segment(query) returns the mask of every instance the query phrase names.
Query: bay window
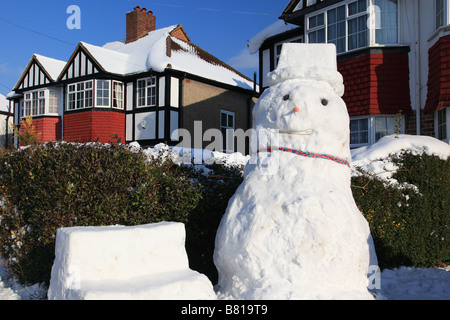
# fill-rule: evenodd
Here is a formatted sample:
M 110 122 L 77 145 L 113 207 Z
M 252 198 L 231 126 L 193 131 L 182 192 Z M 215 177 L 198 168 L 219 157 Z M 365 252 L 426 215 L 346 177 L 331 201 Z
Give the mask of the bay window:
M 102 108 L 108 108 L 112 107 L 118 109 L 124 109 L 124 87 L 122 82 L 107 80 L 91 80 L 67 85 L 67 111 L 97 107 Z
M 397 133 L 402 133 L 404 130 L 403 117 L 396 115 L 371 115 L 367 116 L 363 116 L 353 117 L 350 121 L 350 144 L 352 148 L 373 144 L 386 135 L 393 135 Z
M 60 90 L 59 88 L 53 88 L 47 89 L 47 88 L 24 93 L 24 99 L 21 114 L 24 117 L 31 116 L 54 115 L 58 115 L 58 110 Z
M 93 82 L 92 80 L 83 82 L 68 85 L 68 97 L 67 110 L 74 110 L 93 107 Z
M 337 54 L 373 45 L 398 44 L 398 0 L 348 0 L 343 2 L 306 16 L 306 26 L 307 41 L 310 43 L 332 43 L 336 44 Z

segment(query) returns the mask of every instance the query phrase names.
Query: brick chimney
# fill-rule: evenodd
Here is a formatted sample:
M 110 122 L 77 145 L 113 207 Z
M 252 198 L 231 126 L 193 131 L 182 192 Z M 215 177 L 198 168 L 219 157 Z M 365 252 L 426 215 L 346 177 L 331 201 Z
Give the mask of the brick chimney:
M 146 8 L 141 8 L 137 5 L 132 12 L 127 13 L 126 20 L 126 43 L 134 42 L 145 36 L 150 32 L 155 30 L 156 17 L 154 16 L 152 11 L 147 12 Z

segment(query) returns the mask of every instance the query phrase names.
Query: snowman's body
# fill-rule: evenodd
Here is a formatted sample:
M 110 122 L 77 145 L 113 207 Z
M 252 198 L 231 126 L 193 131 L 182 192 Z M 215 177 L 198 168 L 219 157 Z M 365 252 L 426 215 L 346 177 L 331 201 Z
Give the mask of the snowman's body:
M 214 258 L 219 274 L 219 290 L 221 294 L 238 299 L 369 299 L 373 297 L 367 290 L 370 253 L 374 254 L 368 224 L 355 205 L 350 186 L 351 172 L 348 164 L 350 160 L 349 139 L 349 118 L 345 104 L 332 87 L 320 81 L 294 78 L 277 82 L 264 92 L 254 110 L 254 127 L 258 133 L 270 129 L 278 144 L 267 150 L 260 143 L 245 170 L 245 179 L 230 202 L 217 234 Z M 289 50 L 284 47 L 285 59 Z

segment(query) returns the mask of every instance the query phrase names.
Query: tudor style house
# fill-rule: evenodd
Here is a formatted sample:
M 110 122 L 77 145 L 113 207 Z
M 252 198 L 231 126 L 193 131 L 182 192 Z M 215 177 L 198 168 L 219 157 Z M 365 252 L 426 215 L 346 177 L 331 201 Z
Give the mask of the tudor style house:
M 38 55 L 34 55 L 14 89 L 15 124 L 19 125 L 23 117 L 32 116 L 35 127 L 42 134 L 42 142 L 60 140 L 71 142 L 82 142 L 97 141 L 105 143 L 115 138 L 127 143 L 135 141 L 146 147 L 163 142 L 173 145 L 181 143 L 174 133 L 177 129 L 183 128 L 194 134 L 194 122 L 201 121 L 201 131 L 195 133 L 202 134 L 209 129 L 248 129 L 251 125 L 251 111 L 258 97 L 253 81 L 191 42 L 182 25 L 176 25 L 160 29 L 155 28 L 156 19 L 152 12 L 138 6 L 126 15 L 126 40 L 109 43 L 101 47 L 81 41 L 68 61 L 60 61 Z M 223 151 L 235 151 L 234 141 L 224 141 Z M 206 141 L 202 147 L 211 144 Z M 227 139 L 233 140 L 228 134 Z
M 288 42 L 321 43 L 335 43 L 337 50 L 338 69 L 343 75 L 346 92 L 343 98 L 347 105 L 351 120 L 351 147 L 358 147 L 373 144 L 383 136 L 394 133 L 399 125 L 402 133 L 433 136 L 449 143 L 450 130 L 450 0 L 291 0 L 281 15 L 280 20 L 263 30 L 249 42 L 249 48 L 252 53 L 259 52 L 260 64 L 260 86 L 266 88 L 265 75 L 276 68 L 282 44 Z
M 8 148 L 11 144 L 11 139 L 13 131 L 11 124 L 13 117 L 11 110 L 10 104 L 6 97 L 0 94 L 0 148 Z

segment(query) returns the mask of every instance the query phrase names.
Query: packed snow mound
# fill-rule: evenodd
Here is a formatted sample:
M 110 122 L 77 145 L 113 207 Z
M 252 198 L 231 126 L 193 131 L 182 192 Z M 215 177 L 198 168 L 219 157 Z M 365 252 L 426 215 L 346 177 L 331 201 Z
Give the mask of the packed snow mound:
M 445 160 L 450 156 L 450 145 L 433 137 L 409 135 L 399 134 L 401 135 L 393 135 L 385 136 L 373 145 L 352 150 L 352 155 L 353 163 L 356 164 L 363 162 L 367 163 L 368 162 L 388 157 L 391 154 L 397 154 L 400 152 L 407 150 L 412 153 L 419 155 L 424 153 L 428 155 L 433 155 Z
M 244 171 L 244 180 L 230 201 L 217 233 L 214 259 L 219 275 L 218 289 L 220 296 L 241 299 L 374 299 L 368 290 L 368 276 L 370 265 L 378 265 L 368 223 L 358 209 L 354 201 L 350 186 L 351 179 L 349 137 L 349 116 L 344 102 L 339 95 L 340 85 L 328 83 L 320 69 L 321 64 L 328 71 L 330 58 L 336 59 L 335 46 L 326 44 L 316 45 L 284 44 L 279 65 L 283 70 L 292 69 L 289 73 L 274 71 L 278 80 L 264 92 L 253 111 L 255 133 L 252 144 L 258 146 Z M 312 73 L 319 72 L 311 81 L 300 73 L 305 70 Z M 339 163 L 329 160 L 336 157 L 345 160 Z M 296 58 L 305 56 L 312 58 L 303 60 Z M 331 57 L 324 57 L 324 53 L 328 53 Z M 298 72 L 302 75 L 292 78 Z
M 212 285 L 207 277 L 195 271 L 189 269 L 188 258 L 185 249 L 185 229 L 183 223 L 175 223 L 163 222 L 154 224 L 130 227 L 119 226 L 97 227 L 84 227 L 62 228 L 57 231 L 56 245 L 55 252 L 56 256 L 52 270 L 48 298 L 52 300 L 78 299 L 83 300 L 119 300 L 129 299 L 138 300 L 142 299 L 155 300 L 179 300 L 190 299 L 199 300 L 216 298 Z
M 367 172 L 372 173 L 392 184 L 398 183 L 392 176 L 398 168 L 390 159 L 390 155 L 398 155 L 404 152 L 409 152 L 416 155 L 421 155 L 423 154 L 436 156 L 443 160 L 447 160 L 450 156 L 450 145 L 433 137 L 408 135 L 400 134 L 402 135 L 392 135 L 383 137 L 373 145 L 352 150 L 352 164 L 353 174 L 357 176 L 356 168 L 360 168 Z

